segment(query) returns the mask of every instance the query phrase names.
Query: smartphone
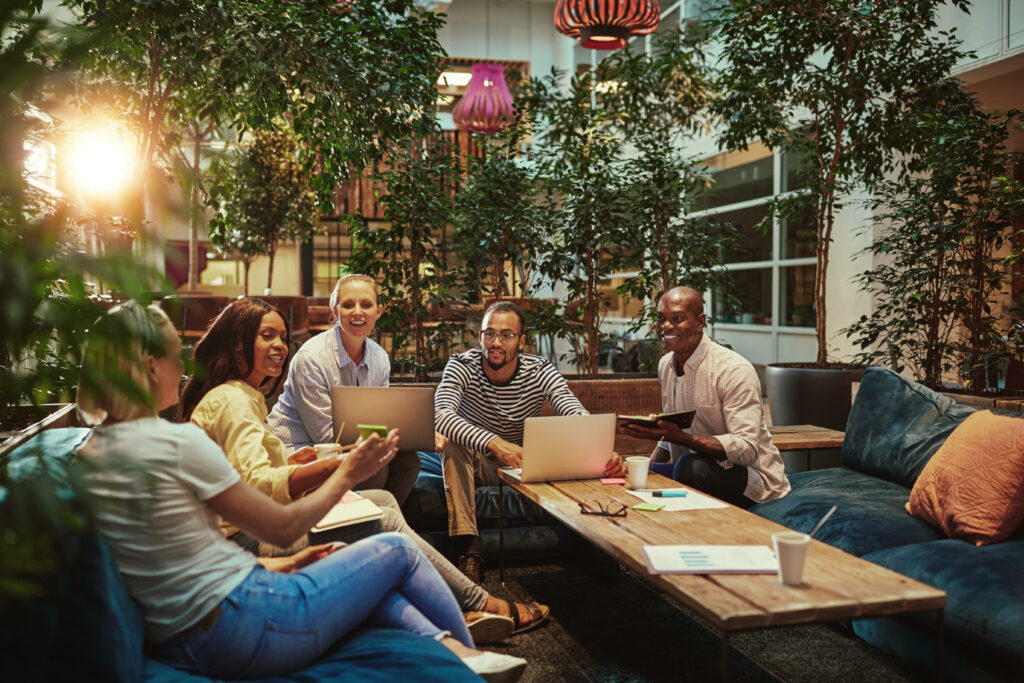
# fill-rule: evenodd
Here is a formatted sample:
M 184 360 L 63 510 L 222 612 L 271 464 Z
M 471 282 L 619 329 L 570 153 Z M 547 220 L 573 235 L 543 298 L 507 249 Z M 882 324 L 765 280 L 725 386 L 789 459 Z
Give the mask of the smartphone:
M 376 425 L 358 424 L 356 427 L 359 434 L 364 440 L 372 434 L 376 433 L 383 438 L 387 436 L 388 428 L 383 425 Z

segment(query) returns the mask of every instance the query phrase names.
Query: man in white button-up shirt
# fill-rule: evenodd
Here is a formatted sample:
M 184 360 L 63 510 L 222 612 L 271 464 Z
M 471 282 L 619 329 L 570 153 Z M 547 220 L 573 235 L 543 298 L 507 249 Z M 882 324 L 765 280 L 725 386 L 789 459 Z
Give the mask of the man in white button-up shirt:
M 655 429 L 632 425 L 622 428 L 623 432 L 634 437 L 660 440 L 651 459 L 664 460 L 668 455 L 674 463 L 672 475 L 675 480 L 741 507 L 781 497 L 791 491 L 782 460 L 765 423 L 759 382 L 752 364 L 735 352 L 711 341 L 704 332 L 706 318 L 700 293 L 688 287 L 677 287 L 665 293 L 658 302 L 657 333 L 667 353 L 659 361 L 659 374 L 663 412 L 697 410 L 691 429 L 686 432 L 670 422 L 660 421 Z

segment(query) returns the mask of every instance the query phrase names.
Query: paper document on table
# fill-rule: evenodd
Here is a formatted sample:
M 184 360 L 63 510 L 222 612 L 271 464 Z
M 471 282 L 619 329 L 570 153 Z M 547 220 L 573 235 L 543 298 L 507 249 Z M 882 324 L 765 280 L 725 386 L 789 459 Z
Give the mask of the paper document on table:
M 666 545 L 664 546 L 644 546 L 642 550 L 645 562 L 650 573 L 655 574 L 690 574 L 747 573 L 774 573 L 778 571 L 778 562 L 770 546 L 686 545 Z
M 639 491 L 627 488 L 627 492 L 645 502 L 663 505 L 662 511 L 685 511 L 728 507 L 728 504 L 689 488 L 680 488 L 678 489 L 665 489 L 673 491 L 686 491 L 686 497 L 655 497 L 653 491 Z

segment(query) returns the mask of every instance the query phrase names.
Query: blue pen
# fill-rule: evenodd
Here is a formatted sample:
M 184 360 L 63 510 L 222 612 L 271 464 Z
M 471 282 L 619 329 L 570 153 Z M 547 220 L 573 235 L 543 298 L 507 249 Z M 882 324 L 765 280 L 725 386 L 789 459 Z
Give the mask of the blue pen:
M 688 494 L 686 490 L 665 490 L 663 491 L 654 491 L 652 495 L 655 497 L 684 497 Z

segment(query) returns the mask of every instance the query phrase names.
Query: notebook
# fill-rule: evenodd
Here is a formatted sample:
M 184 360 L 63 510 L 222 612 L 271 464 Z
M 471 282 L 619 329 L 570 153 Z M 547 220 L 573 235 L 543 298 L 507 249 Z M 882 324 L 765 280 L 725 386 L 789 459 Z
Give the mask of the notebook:
M 339 426 L 344 425 L 339 443 L 346 444 L 354 443 L 359 436 L 357 424 L 384 425 L 389 429 L 400 428 L 399 447 L 401 451 L 435 451 L 433 387 L 414 386 L 396 387 L 362 387 L 336 386 L 331 388 L 331 396 L 334 437 L 337 442 Z
M 342 498 L 312 529 L 313 532 L 321 532 L 331 529 L 379 519 L 383 517 L 383 511 L 374 503 L 370 500 L 361 496 L 357 493 L 349 491 Z
M 535 482 L 600 478 L 604 473 L 606 465 L 612 455 L 614 447 L 616 418 L 614 414 L 559 416 L 529 418 L 525 420 L 522 468 L 509 470 L 511 474 L 526 483 Z

